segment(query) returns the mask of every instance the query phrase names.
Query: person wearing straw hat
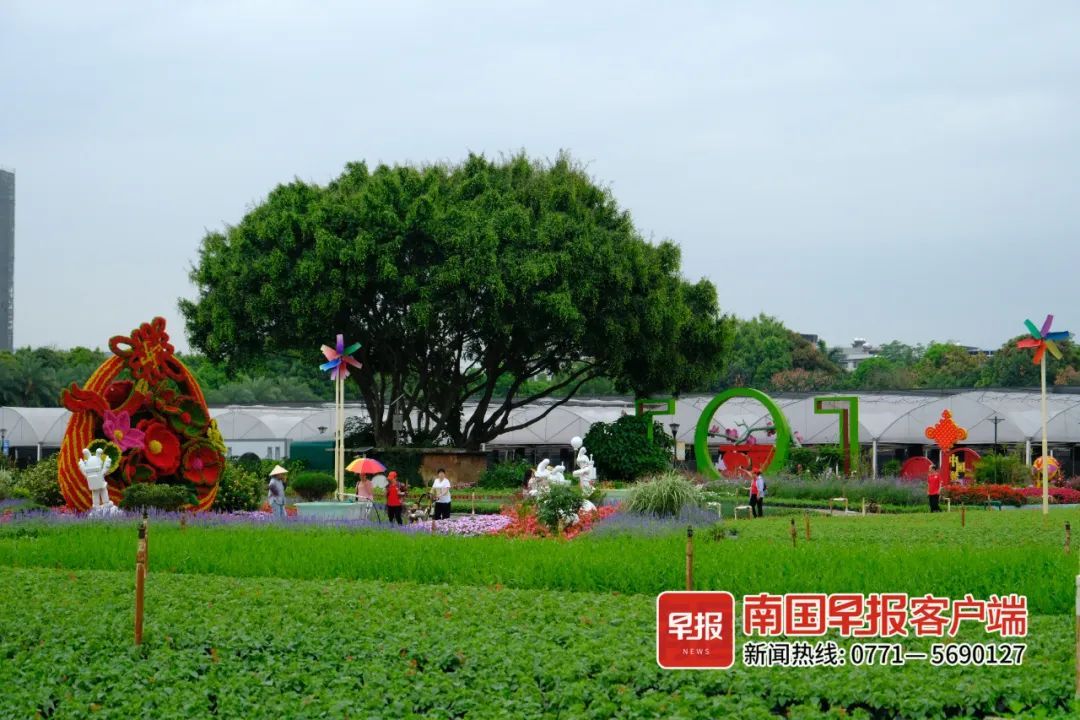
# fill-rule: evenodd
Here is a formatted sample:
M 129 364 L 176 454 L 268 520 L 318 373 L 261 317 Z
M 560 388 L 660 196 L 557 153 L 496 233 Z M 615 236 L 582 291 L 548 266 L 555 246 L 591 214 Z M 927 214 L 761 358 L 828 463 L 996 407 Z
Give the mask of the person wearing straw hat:
M 285 484 L 287 480 L 288 470 L 280 465 L 276 465 L 271 471 L 269 475 L 268 501 L 275 518 L 280 519 L 284 519 L 286 515 L 285 510 Z

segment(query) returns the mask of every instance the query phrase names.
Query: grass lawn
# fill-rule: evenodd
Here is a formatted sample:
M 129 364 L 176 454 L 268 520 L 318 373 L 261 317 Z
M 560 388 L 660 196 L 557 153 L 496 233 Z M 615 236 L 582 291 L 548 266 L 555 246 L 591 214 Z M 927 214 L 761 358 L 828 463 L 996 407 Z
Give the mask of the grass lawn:
M 0 717 L 599 717 L 715 718 L 1076 717 L 1072 704 L 1076 555 L 1062 552 L 1064 521 L 1080 528 L 1080 510 L 1055 510 L 1045 524 L 1039 513 L 969 511 L 963 528 L 958 514 L 811 518 L 811 541 L 806 541 L 801 516 L 724 522 L 721 533 L 699 526 L 695 544 L 695 586 L 743 595 L 761 592 L 930 592 L 955 598 L 1013 593 L 1026 594 L 1032 616 L 1023 666 L 1016 668 L 849 667 L 836 669 L 734 669 L 726 671 L 663 671 L 655 663 L 655 593 L 683 586 L 684 531 L 644 536 L 612 529 L 569 541 L 431 536 L 289 524 L 264 526 L 151 523 L 146 642 L 140 651 L 131 646 L 134 522 L 11 521 L 0 524 L 0 686 Z M 797 520 L 797 546 L 790 544 L 790 519 Z M 959 637 L 985 643 L 986 634 Z M 905 640 L 923 650 L 929 640 Z
M 361 718 L 377 717 L 790 718 L 983 717 L 988 714 L 1031 713 L 1029 717 L 1072 717 L 1072 620 L 1067 616 L 1032 618 L 1027 659 L 1021 668 L 942 668 L 744 669 L 674 672 L 659 670 L 654 661 L 654 599 L 650 596 L 341 580 L 301 580 L 151 573 L 148 582 L 145 644 L 137 650 L 131 644 L 132 572 L 1 568 L 0 591 L 8 603 L 0 617 L 0 717 L 96 718 L 100 717 Z

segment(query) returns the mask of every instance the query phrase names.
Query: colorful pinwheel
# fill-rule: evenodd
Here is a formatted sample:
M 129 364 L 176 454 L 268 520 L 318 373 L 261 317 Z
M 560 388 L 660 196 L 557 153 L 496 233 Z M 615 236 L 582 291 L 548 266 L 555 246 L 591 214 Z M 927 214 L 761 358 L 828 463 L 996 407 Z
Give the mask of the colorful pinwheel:
M 346 347 L 342 334 L 337 334 L 336 347 L 332 348 L 326 345 L 320 347 L 328 362 L 320 364 L 320 369 L 330 372 L 330 378 L 335 382 L 335 405 L 336 425 L 334 454 L 335 476 L 338 485 L 337 500 L 344 501 L 344 381 L 349 375 L 349 365 L 360 369 L 361 363 L 350 356 L 362 345 L 358 342 Z
M 1049 332 L 1053 319 L 1053 315 L 1048 315 L 1040 331 L 1030 319 L 1024 321 L 1031 337 L 1021 339 L 1017 344 L 1020 348 L 1037 348 L 1032 361 L 1037 365 L 1041 364 L 1047 349 L 1056 359 L 1062 359 L 1062 354 L 1054 341 L 1067 340 L 1071 334 L 1067 331 Z
M 357 342 L 345 347 L 342 334 L 337 334 L 336 349 L 326 345 L 320 347 L 328 362 L 319 365 L 321 370 L 330 371 L 330 378 L 335 381 L 349 377 L 348 365 L 358 368 L 362 367 L 361 363 L 350 356 L 361 347 L 361 343 Z
M 1048 448 L 1047 430 L 1048 420 L 1046 370 L 1046 361 L 1045 354 L 1048 349 L 1055 358 L 1062 359 L 1062 354 L 1054 341 L 1063 340 L 1070 338 L 1070 333 L 1065 331 L 1049 332 L 1053 319 L 1053 315 L 1048 314 L 1041 329 L 1037 328 L 1030 320 L 1024 320 L 1031 336 L 1018 341 L 1017 346 L 1023 348 L 1035 348 L 1034 363 L 1040 366 L 1041 395 L 1042 437 L 1042 457 L 1049 457 Z M 1043 512 L 1044 516 L 1048 514 L 1049 497 L 1048 492 L 1049 480 L 1048 463 L 1043 463 L 1042 468 Z

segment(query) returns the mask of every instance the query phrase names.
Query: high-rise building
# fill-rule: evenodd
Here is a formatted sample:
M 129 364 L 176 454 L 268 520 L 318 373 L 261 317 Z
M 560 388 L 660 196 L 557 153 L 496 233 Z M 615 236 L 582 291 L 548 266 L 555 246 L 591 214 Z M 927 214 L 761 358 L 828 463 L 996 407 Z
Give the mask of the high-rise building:
M 15 173 L 0 169 L 0 350 L 13 350 L 14 302 L 15 191 Z

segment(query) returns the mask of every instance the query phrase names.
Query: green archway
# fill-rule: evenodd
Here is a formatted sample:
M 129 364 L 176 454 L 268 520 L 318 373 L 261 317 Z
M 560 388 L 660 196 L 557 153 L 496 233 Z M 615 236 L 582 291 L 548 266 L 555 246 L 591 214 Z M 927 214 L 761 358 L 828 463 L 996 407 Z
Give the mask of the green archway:
M 701 413 L 695 432 L 695 456 L 698 472 L 710 479 L 719 479 L 720 475 L 711 458 L 708 447 L 708 432 L 713 416 L 717 409 L 730 399 L 737 397 L 755 399 L 764 406 L 771 416 L 776 435 L 776 440 L 772 457 L 768 464 L 762 468 L 763 472 L 772 467 L 782 468 L 786 465 L 792 434 L 786 418 L 774 401 L 763 392 L 750 388 L 730 388 L 712 399 Z

